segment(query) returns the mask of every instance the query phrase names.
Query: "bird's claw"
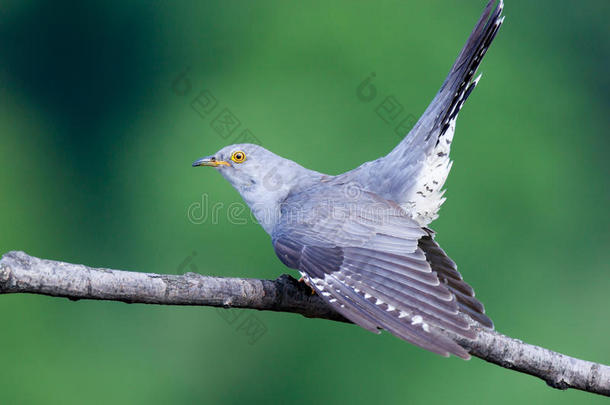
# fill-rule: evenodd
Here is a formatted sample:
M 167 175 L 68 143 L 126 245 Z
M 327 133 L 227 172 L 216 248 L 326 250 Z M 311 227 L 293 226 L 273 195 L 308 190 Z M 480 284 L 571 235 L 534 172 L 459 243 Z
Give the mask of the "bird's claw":
M 307 280 L 302 276 L 298 279 L 299 284 L 300 283 L 303 283 L 308 287 L 310 288 L 312 296 L 316 294 L 316 292 L 311 286 Z

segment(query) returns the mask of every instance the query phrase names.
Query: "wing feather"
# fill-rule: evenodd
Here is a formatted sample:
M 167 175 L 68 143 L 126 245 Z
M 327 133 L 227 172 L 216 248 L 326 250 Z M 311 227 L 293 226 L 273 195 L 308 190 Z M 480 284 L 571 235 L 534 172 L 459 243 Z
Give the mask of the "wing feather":
M 451 353 L 465 359 L 471 358 L 468 352 L 444 335 L 438 334 L 431 336 L 430 329 L 426 330 L 422 327 L 423 323 L 413 322 L 413 319 L 418 320 L 417 315 L 411 316 L 400 311 L 394 310 L 388 311 L 387 305 L 376 298 L 365 299 L 355 291 L 331 275 L 322 283 L 335 293 L 336 299 L 333 303 L 336 309 L 347 318 L 353 320 L 354 313 L 358 316 L 364 314 L 368 315 L 367 319 L 374 319 L 377 325 L 398 337 L 430 351 L 445 356 Z
M 419 245 L 425 253 L 428 261 L 432 269 L 437 273 L 439 278 L 456 297 L 461 311 L 465 313 L 486 327 L 493 328 L 493 322 L 485 313 L 484 307 L 475 297 L 474 289 L 464 281 L 461 275 L 457 270 L 457 266 L 455 262 L 448 257 L 444 251 L 433 238 L 431 233 L 429 236 L 424 237 L 419 240 Z
M 390 215 L 382 208 L 376 214 L 370 211 L 365 220 L 358 214 L 359 210 L 339 204 L 340 197 L 331 185 L 308 194 L 308 212 L 313 213 L 300 222 L 288 221 L 282 222 L 282 218 L 295 218 L 291 215 L 282 216 L 272 235 L 274 247 L 277 255 L 287 266 L 298 269 L 311 286 L 342 315 L 368 330 L 375 331 L 380 328 L 421 347 L 445 355 L 453 354 L 463 358 L 470 357 L 465 350 L 446 336 L 440 329 L 445 329 L 472 340 L 477 334 L 463 314 L 472 312 L 480 318 L 476 301 L 450 260 L 432 240 L 431 231 L 421 228 L 406 213 L 394 212 Z M 355 203 L 357 207 L 380 201 L 378 196 L 368 193 Z M 392 202 L 386 201 L 386 208 L 394 208 Z M 290 207 L 290 200 L 286 200 L 286 207 Z M 325 213 L 323 206 L 329 207 Z

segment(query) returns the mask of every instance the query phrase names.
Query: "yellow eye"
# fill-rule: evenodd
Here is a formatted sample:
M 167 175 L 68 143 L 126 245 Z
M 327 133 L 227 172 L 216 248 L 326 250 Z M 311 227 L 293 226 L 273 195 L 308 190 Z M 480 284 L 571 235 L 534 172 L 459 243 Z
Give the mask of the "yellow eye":
M 231 159 L 233 161 L 236 163 L 241 163 L 245 161 L 246 159 L 245 153 L 241 151 L 237 151 L 232 154 Z

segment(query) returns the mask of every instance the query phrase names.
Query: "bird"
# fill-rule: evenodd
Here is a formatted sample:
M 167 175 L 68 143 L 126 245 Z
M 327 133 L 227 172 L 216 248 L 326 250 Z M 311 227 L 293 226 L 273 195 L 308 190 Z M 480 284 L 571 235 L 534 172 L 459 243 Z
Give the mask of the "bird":
M 446 357 L 453 355 L 469 360 L 471 354 L 450 337 L 447 331 L 467 339 L 476 339 L 478 327 L 495 328 L 471 287 L 458 272 L 456 264 L 435 241 L 435 232 L 427 226 L 438 217 L 438 211 L 445 200 L 443 187 L 452 165 L 449 155 L 458 113 L 482 77 L 474 75 L 503 22 L 503 0 L 490 0 L 437 93 L 418 121 L 400 143 L 386 155 L 342 174 L 330 175 L 306 168 L 293 161 L 279 156 L 257 144 L 237 144 L 226 146 L 213 155 L 196 160 L 191 166 L 213 167 L 237 190 L 259 223 L 269 235 L 276 255 L 284 265 L 299 272 L 308 286 L 339 314 L 365 329 L 377 333 L 383 330 L 417 346 Z

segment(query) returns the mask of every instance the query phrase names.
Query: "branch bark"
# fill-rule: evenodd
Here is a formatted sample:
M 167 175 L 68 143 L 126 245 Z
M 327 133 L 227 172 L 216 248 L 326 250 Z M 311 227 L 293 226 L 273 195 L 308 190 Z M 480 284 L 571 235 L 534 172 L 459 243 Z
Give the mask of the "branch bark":
M 172 305 L 188 305 L 254 309 L 297 313 L 310 318 L 320 318 L 344 322 L 349 322 L 325 304 L 323 300 L 289 275 L 283 275 L 275 280 L 212 277 L 191 273 L 180 275 L 165 275 L 96 268 L 32 257 L 23 252 L 9 252 L 0 259 L 0 294 L 19 293 L 29 293 L 68 298 L 72 300 L 86 299 L 119 301 L 129 303 Z M 461 338 L 446 331 L 448 335 L 473 355 L 502 367 L 529 374 L 544 380 L 549 386 L 560 389 L 572 388 L 603 395 L 610 396 L 610 367 L 604 365 L 574 358 L 503 335 L 495 331 L 474 326 L 479 330 L 475 341 Z

